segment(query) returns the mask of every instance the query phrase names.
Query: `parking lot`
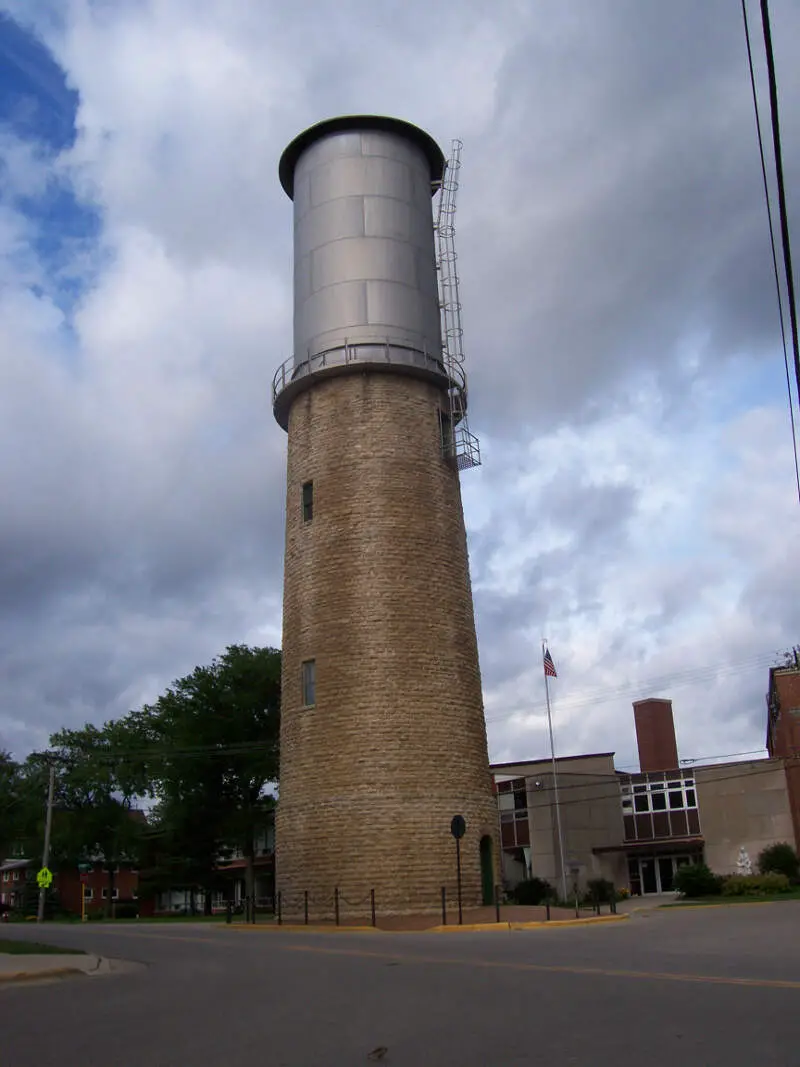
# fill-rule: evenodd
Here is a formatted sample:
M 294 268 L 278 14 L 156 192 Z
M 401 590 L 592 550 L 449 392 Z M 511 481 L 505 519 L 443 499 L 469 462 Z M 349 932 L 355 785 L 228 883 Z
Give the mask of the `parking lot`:
M 183 1067 L 224 1062 L 319 1067 L 381 1062 L 388 1065 L 488 1067 L 530 1063 L 600 1067 L 640 1063 L 653 1067 L 788 1067 L 800 1061 L 800 902 L 693 909 L 657 909 L 615 924 L 471 933 L 300 933 L 193 923 L 28 927 L 7 927 L 8 936 L 40 939 L 146 964 L 132 973 L 0 989 L 1 1060 L 21 1067 L 79 1063 L 84 1067 Z

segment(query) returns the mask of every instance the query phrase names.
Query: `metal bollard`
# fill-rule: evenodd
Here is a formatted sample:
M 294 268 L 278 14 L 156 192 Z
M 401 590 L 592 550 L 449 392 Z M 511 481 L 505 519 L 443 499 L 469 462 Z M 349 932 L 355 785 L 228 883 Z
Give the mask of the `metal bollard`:
M 334 891 L 335 918 L 335 925 L 339 926 L 340 922 L 339 903 L 339 891 L 337 886 Z
M 551 907 L 549 899 L 547 899 L 545 903 L 546 911 L 546 921 L 550 921 L 551 915 L 550 911 Z
M 232 902 L 229 898 L 226 901 L 226 924 L 232 924 Z
M 376 917 L 375 896 L 375 892 L 374 888 L 370 890 L 371 902 L 371 916 L 372 926 L 376 928 Z
M 447 926 L 446 898 L 446 887 L 442 886 L 441 889 L 441 897 L 442 919 L 442 925 Z
M 277 920 L 279 925 L 282 925 L 282 892 L 278 890 L 277 897 Z
M 500 921 L 500 887 L 496 885 L 494 888 L 495 910 L 496 914 L 496 922 L 499 923 Z
M 307 889 L 304 893 L 304 924 L 308 925 L 309 918 L 308 901 L 308 892 Z

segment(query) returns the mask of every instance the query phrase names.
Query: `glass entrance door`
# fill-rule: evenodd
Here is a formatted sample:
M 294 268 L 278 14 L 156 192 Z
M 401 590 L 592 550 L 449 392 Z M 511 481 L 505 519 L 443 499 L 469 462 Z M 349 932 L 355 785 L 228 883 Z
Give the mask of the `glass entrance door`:
M 673 857 L 660 857 L 658 861 L 659 891 L 663 893 L 672 892 L 674 884 L 674 878 Z
M 656 863 L 655 859 L 647 857 L 640 860 L 641 879 L 642 891 L 643 895 L 659 893 Z
M 638 895 L 668 893 L 673 892 L 675 873 L 680 866 L 699 861 L 701 856 L 679 855 L 671 856 L 630 857 L 628 862 L 631 894 Z

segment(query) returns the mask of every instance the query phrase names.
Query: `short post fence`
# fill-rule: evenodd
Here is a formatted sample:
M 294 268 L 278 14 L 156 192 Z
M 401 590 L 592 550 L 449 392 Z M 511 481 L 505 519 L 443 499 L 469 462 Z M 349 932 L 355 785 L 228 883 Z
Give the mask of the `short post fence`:
M 304 892 L 304 924 L 308 925 L 309 920 L 308 899 L 308 892 L 306 889 Z
M 495 913 L 496 911 L 496 922 L 499 923 L 500 921 L 500 887 L 496 885 L 494 887 Z
M 447 926 L 446 892 L 446 887 L 442 886 L 441 889 L 441 903 L 442 921 L 442 925 Z

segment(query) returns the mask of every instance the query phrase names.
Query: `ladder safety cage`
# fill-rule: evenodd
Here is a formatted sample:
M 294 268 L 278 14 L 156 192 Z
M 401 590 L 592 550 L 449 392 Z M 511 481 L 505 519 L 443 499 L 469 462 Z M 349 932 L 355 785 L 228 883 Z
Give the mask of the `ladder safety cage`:
M 479 439 L 470 432 L 467 413 L 467 389 L 464 365 L 463 334 L 455 242 L 455 216 L 463 143 L 455 138 L 451 144 L 451 151 L 439 188 L 438 210 L 435 225 L 437 248 L 437 266 L 441 320 L 444 368 L 448 378 L 448 411 L 442 413 L 440 420 L 443 457 L 459 471 L 481 465 Z

